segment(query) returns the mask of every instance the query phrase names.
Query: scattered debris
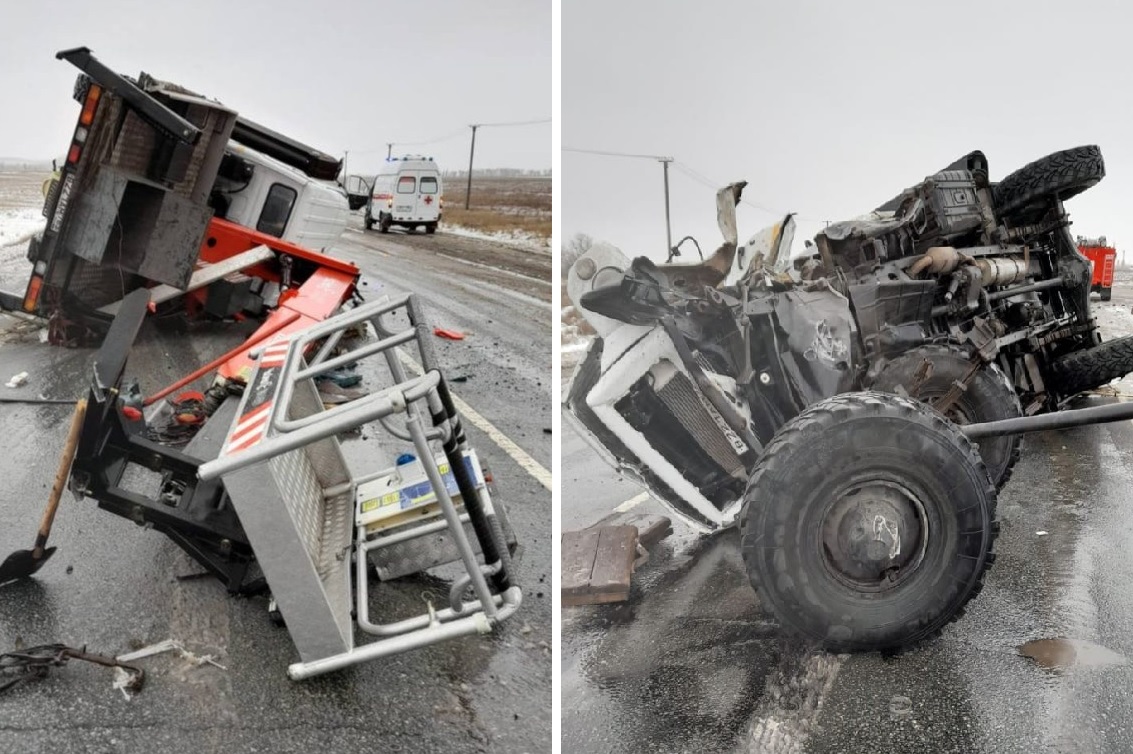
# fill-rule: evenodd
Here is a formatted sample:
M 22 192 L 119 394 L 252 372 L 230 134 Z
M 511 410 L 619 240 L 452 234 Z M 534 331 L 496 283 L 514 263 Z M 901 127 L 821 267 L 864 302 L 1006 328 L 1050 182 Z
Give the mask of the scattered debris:
M 1036 532 L 1037 537 L 1038 536 L 1047 536 L 1048 534 L 1049 533 L 1045 530 L 1040 530 Z
M 355 387 L 362 382 L 362 376 L 355 371 L 356 364 L 349 364 L 325 374 L 319 375 L 315 378 L 316 384 L 321 385 L 329 382 L 341 388 L 350 388 Z
M 0 683 L 0 692 L 6 691 L 32 678 L 44 678 L 52 667 L 63 667 L 71 658 L 114 668 L 116 672 L 114 687 L 120 689 L 128 696 L 127 692 L 140 690 L 144 682 L 144 672 L 139 668 L 125 664 L 125 660 L 89 653 L 84 649 L 76 649 L 60 644 L 48 644 L 0 654 L 0 676 L 14 676 Z
M 337 405 L 361 398 L 369 394 L 365 390 L 343 387 L 333 381 L 328 380 L 326 381 L 316 381 L 316 385 L 320 398 L 324 406 Z
M 25 385 L 28 379 L 28 373 L 26 372 L 21 372 L 13 376 L 5 385 L 9 388 L 15 388 Z
M 904 717 L 912 714 L 913 710 L 913 702 L 909 697 L 896 695 L 891 698 L 889 706 L 890 714 L 892 718 Z
M 462 340 L 465 338 L 464 334 L 458 331 L 443 328 L 439 327 L 435 327 L 434 332 L 435 335 L 442 338 L 452 340 Z
M 172 639 L 168 639 L 116 657 L 118 662 L 130 662 L 168 652 L 177 652 L 181 658 L 194 665 L 198 666 L 209 664 L 227 672 L 227 667 L 217 662 L 215 656 L 210 654 L 198 655 L 186 649 L 182 643 Z
M 449 379 L 449 382 L 458 383 L 464 383 L 468 381 L 471 375 L 457 375 Z

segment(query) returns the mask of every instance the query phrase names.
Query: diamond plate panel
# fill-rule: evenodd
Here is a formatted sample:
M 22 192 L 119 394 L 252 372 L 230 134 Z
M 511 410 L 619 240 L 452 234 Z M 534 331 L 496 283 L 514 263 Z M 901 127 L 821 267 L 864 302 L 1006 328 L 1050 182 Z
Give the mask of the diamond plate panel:
M 295 450 L 267 461 L 274 480 L 280 491 L 283 503 L 290 510 L 296 524 L 299 536 L 313 562 L 319 562 L 322 547 L 323 519 L 322 491 L 315 476 L 314 469 L 303 450 Z

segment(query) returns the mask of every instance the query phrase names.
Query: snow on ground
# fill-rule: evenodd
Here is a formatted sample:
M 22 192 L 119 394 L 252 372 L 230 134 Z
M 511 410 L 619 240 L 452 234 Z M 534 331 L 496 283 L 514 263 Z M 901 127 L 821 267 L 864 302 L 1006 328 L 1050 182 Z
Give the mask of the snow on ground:
M 1103 339 L 1107 341 L 1122 337 L 1133 335 L 1133 314 L 1127 304 L 1118 304 L 1094 301 L 1090 309 L 1097 321 Z M 1116 394 L 1125 398 L 1133 398 L 1133 373 L 1102 387 L 1096 391 L 1105 394 Z
M 449 223 L 444 223 L 441 230 L 447 233 L 497 242 L 537 251 L 550 251 L 550 240 L 520 231 L 501 231 L 488 233 Z
M 0 247 L 8 246 L 22 243 L 44 227 L 45 221 L 39 208 L 9 209 L 0 210 Z

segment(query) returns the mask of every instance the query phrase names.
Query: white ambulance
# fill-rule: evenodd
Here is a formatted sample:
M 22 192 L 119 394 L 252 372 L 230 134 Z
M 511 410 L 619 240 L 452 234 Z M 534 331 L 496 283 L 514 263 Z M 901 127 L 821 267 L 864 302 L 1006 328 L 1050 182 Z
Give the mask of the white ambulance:
M 422 226 L 427 233 L 434 233 L 441 219 L 443 204 L 441 173 L 431 157 L 407 155 L 401 158 L 390 158 L 383 166 L 374 180 L 365 215 L 365 225 L 368 230 L 376 224 L 383 233 L 393 226 L 400 226 L 412 231 Z

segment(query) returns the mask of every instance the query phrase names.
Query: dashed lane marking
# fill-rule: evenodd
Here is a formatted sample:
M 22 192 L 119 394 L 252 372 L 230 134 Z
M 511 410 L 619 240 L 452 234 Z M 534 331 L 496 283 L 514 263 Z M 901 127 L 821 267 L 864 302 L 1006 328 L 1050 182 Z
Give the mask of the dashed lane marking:
M 488 420 L 455 394 L 452 394 L 453 401 L 461 416 L 481 430 L 519 465 L 547 489 L 552 490 L 552 475 L 549 471 Z M 398 350 L 399 357 L 408 368 L 419 376 L 424 374 L 424 368 L 405 352 Z

